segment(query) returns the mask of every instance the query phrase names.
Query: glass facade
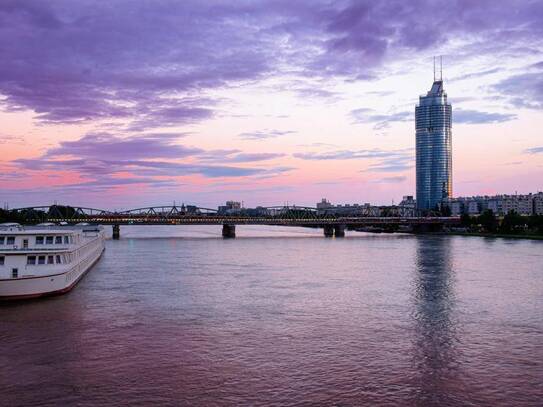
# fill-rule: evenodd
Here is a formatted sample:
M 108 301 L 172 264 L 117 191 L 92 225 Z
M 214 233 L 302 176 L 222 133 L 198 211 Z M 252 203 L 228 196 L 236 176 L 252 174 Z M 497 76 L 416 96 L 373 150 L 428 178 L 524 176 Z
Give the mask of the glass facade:
M 417 208 L 423 210 L 434 209 L 445 198 L 452 196 L 452 142 L 451 138 L 452 112 L 451 106 L 447 101 L 447 96 L 443 88 L 443 80 L 435 80 L 431 89 L 426 96 L 421 96 L 415 111 L 416 127 L 416 196 Z

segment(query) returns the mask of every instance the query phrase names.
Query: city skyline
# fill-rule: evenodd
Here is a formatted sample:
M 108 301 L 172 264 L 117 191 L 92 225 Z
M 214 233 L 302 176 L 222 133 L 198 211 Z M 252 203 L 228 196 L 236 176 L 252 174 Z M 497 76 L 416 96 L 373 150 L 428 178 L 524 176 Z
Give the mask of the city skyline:
M 127 14 L 128 3 L 120 2 L 105 6 L 86 2 L 7 2 L 0 4 L 0 48 L 4 63 L 0 70 L 0 189 L 2 201 L 13 207 L 56 202 L 113 208 L 180 202 L 212 207 L 231 199 L 245 202 L 248 206 L 280 204 L 314 204 L 324 197 L 336 203 L 359 202 L 386 204 L 415 193 L 415 104 L 432 80 L 432 55 L 443 55 L 448 96 L 453 106 L 454 196 L 489 195 L 542 190 L 543 146 L 540 133 L 543 102 L 543 5 L 529 1 L 514 1 L 507 8 L 490 2 L 421 2 L 414 6 L 392 1 L 377 4 L 354 2 L 317 2 L 293 4 L 278 2 L 224 4 L 195 2 L 137 3 Z

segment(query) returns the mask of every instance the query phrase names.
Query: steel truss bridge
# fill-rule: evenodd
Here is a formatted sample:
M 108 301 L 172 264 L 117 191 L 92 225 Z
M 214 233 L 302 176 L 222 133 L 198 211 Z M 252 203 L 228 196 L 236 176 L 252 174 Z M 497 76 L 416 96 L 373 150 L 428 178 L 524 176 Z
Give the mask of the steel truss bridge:
M 219 214 L 217 210 L 189 205 L 170 205 L 139 208 L 121 211 L 116 211 L 76 206 L 58 205 L 54 205 L 17 208 L 8 211 L 11 220 L 26 224 L 33 224 L 49 222 L 74 224 L 84 222 L 91 224 L 113 225 L 113 238 L 119 238 L 120 225 L 223 225 L 223 237 L 235 237 L 235 225 L 267 225 L 323 228 L 325 236 L 343 237 L 345 229 L 375 229 L 381 231 L 395 231 L 399 229 L 416 231 L 439 230 L 446 226 L 458 225 L 461 220 L 457 217 L 407 217 L 397 212 L 387 216 L 372 216 L 362 210 L 355 216 L 346 216 L 320 211 L 313 207 L 293 206 L 260 207 L 253 209 L 243 209 Z

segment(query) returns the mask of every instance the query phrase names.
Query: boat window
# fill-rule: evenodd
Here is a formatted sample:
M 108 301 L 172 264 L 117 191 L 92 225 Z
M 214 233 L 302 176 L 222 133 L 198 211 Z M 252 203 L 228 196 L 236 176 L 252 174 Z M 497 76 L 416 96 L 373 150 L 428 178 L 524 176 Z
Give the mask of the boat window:
M 57 264 L 61 264 L 62 263 L 61 261 L 61 257 L 60 255 L 56 255 L 56 262 Z
M 12 278 L 18 278 L 18 270 L 17 268 L 13 268 L 12 271 Z
M 24 239 L 23 242 L 23 248 L 28 248 L 28 239 Z
M 5 237 L 4 236 L 0 236 L 0 245 L 3 245 L 4 243 Z
M 46 244 L 53 244 L 53 236 L 47 236 L 46 239 Z
M 69 238 L 68 236 L 64 236 L 64 244 L 69 244 Z
M 44 237 L 42 236 L 36 236 L 36 245 L 40 245 L 44 243 Z
M 56 236 L 55 239 L 55 244 L 62 244 L 62 236 Z
M 8 235 L 7 240 L 6 244 L 8 245 L 11 245 L 15 243 L 15 237 L 11 236 L 9 236 Z
M 28 256 L 27 259 L 27 265 L 35 265 L 36 263 L 36 256 Z
M 38 259 L 38 264 L 45 264 L 45 256 L 39 256 Z
M 4 256 L 0 256 L 0 265 L 1 265 L 3 266 L 5 262 L 5 260 Z
M 53 255 L 49 255 L 47 260 L 47 264 L 54 264 L 54 257 Z

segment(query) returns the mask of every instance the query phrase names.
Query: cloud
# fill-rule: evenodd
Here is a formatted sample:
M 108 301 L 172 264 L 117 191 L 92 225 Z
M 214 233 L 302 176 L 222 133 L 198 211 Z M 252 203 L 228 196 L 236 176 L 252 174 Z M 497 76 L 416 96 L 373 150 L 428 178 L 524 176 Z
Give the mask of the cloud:
M 451 78 L 451 81 L 458 81 L 476 78 L 482 77 L 503 71 L 503 68 L 492 68 L 485 70 L 472 72 L 457 76 L 458 77 Z
M 378 179 L 370 181 L 373 183 L 400 183 L 404 182 L 407 178 L 406 176 L 387 176 L 389 177 L 385 177 Z
M 260 140 L 274 138 L 287 135 L 297 133 L 294 131 L 284 131 L 272 129 L 268 129 L 266 130 L 250 132 L 247 132 L 239 134 L 238 137 L 245 140 Z
M 290 83 L 301 78 L 316 79 L 325 84 L 330 77 L 351 80 L 373 80 L 382 72 L 381 65 L 391 56 L 403 57 L 452 43 L 451 39 L 459 37 L 476 44 L 498 44 L 505 49 L 527 49 L 526 44 L 536 44 L 543 35 L 543 7 L 540 2 L 511 1 L 506 8 L 494 1 L 461 2 L 441 0 L 408 2 L 396 0 L 373 2 L 350 1 L 332 2 L 325 0 L 290 2 L 284 0 L 253 2 L 203 2 L 199 0 L 147 2 L 136 3 L 126 0 L 112 2 L 32 1 L 5 0 L 0 3 L 0 48 L 2 52 L 0 71 L 0 91 L 8 110 L 31 109 L 41 121 L 67 123 L 94 120 L 120 119 L 133 122 L 131 129 L 143 129 L 189 123 L 213 117 L 216 107 L 204 97 L 211 91 L 271 77 L 284 79 Z M 314 97 L 333 97 L 333 90 L 314 85 L 297 89 L 302 95 Z M 517 77 L 514 82 L 501 84 L 506 90 L 518 86 L 529 92 Z M 473 54 L 480 53 L 480 47 L 473 47 Z
M 158 103 L 156 101 L 150 101 L 151 108 L 147 106 L 137 109 L 137 118 L 134 119 L 128 128 L 129 131 L 141 131 L 155 127 L 169 127 L 189 124 L 208 119 L 213 117 L 214 113 L 212 109 L 204 105 L 209 104 L 215 104 L 211 101 L 204 98 L 183 98 L 181 99 L 172 99 Z
M 536 154 L 543 153 L 543 146 L 539 147 L 537 147 L 529 148 L 525 150 L 524 149 L 524 153 L 531 154 Z
M 280 153 L 244 153 L 239 150 L 208 150 L 184 146 L 177 143 L 179 136 L 174 133 L 151 133 L 138 136 L 121 138 L 108 133 L 90 133 L 78 140 L 61 142 L 59 146 L 48 149 L 40 158 L 21 158 L 10 162 L 23 170 L 74 174 L 83 179 L 72 184 L 71 189 L 78 185 L 91 187 L 95 190 L 129 185 L 144 184 L 155 187 L 172 187 L 180 184 L 176 177 L 192 175 L 198 175 L 208 178 L 249 177 L 267 178 L 280 175 L 295 169 L 291 167 L 279 166 L 266 167 L 223 165 L 227 163 L 246 163 L 267 161 L 285 156 Z
M 182 184 L 174 180 L 157 179 L 149 177 L 102 177 L 97 179 L 88 181 L 61 185 L 52 188 L 75 191 L 74 190 L 85 192 L 90 191 L 106 191 L 115 187 L 119 187 L 137 185 L 144 185 L 153 188 L 177 187 Z
M 369 166 L 365 171 L 372 172 L 401 172 L 413 168 L 414 166 L 411 159 L 394 159 L 390 160 L 384 160 L 377 164 Z
M 521 108 L 539 109 L 543 108 L 543 69 L 541 72 L 527 73 L 512 76 L 504 80 L 493 86 L 494 89 L 508 99 L 511 104 L 516 107 Z
M 24 137 L 20 136 L 4 135 L 0 135 L 0 144 L 11 144 L 9 145 L 16 144 L 20 144 L 24 141 Z
M 210 118 L 210 108 L 183 105 L 188 95 L 203 90 L 217 88 L 229 83 L 255 79 L 269 70 L 267 44 L 271 39 L 256 35 L 262 27 L 249 24 L 235 24 L 242 21 L 245 6 L 220 6 L 187 0 L 181 3 L 171 1 L 134 4 L 125 0 L 109 4 L 74 3 L 70 1 L 46 2 L 6 1 L 0 7 L 0 47 L 3 51 L 3 63 L 0 69 L 0 93 L 6 97 L 6 105 L 10 110 L 30 109 L 36 112 L 40 120 L 51 122 L 76 122 L 86 120 L 113 118 L 135 119 L 134 128 L 163 126 Z M 176 104 L 173 99 L 179 99 L 182 103 Z
M 450 44 L 450 40 L 459 38 L 483 44 L 489 43 L 501 45 L 502 49 L 523 47 L 527 43 L 537 42 L 543 32 L 543 6 L 536 2 L 515 1 L 504 7 L 489 0 L 475 2 L 439 1 L 422 0 L 414 2 L 394 1 L 372 2 L 348 1 L 340 10 L 330 10 L 325 22 L 327 31 L 332 37 L 326 41 L 327 51 L 315 64 L 314 68 L 326 73 L 331 71 L 340 74 L 355 76 L 371 75 L 387 56 L 436 49 L 439 45 Z M 481 52 L 481 46 L 472 48 L 474 55 Z
M 223 162 L 237 163 L 250 162 L 263 161 L 270 160 L 283 157 L 286 155 L 285 154 L 279 153 L 241 153 L 230 157 L 223 158 Z
M 305 160 L 338 160 L 361 159 L 384 158 L 398 158 L 403 157 L 407 150 L 394 150 L 390 151 L 378 149 L 373 149 L 371 150 L 339 150 L 327 152 L 319 152 L 297 153 L 293 154 L 294 157 Z
M 374 125 L 374 129 L 382 129 L 388 127 L 390 123 L 395 122 L 399 122 L 414 121 L 414 112 L 410 112 L 406 111 L 387 114 L 378 114 L 375 110 L 367 108 L 360 108 L 351 111 L 350 116 L 354 119 L 355 123 L 359 123 L 363 124 L 370 123 L 377 123 Z
M 203 153 L 205 151 L 199 148 L 189 147 L 174 143 L 180 137 L 175 134 L 167 133 L 163 134 L 159 133 L 147 134 L 143 134 L 137 137 L 124 138 L 120 138 L 108 133 L 90 133 L 75 141 L 62 141 L 58 147 L 51 148 L 47 152 L 44 158 L 52 158 L 62 156 L 74 156 L 84 159 L 108 160 L 123 159 L 128 156 L 132 159 L 151 158 L 164 158 L 177 159 Z
M 401 172 L 405 171 L 414 167 L 415 158 L 411 149 L 397 152 L 398 153 L 390 156 L 391 157 L 386 157 L 380 160 L 376 163 L 371 165 L 365 170 L 361 172 L 383 172 L 388 173 Z
M 514 114 L 495 113 L 473 110 L 454 109 L 452 118 L 453 124 L 476 124 L 495 123 L 499 123 L 514 120 L 518 117 Z

